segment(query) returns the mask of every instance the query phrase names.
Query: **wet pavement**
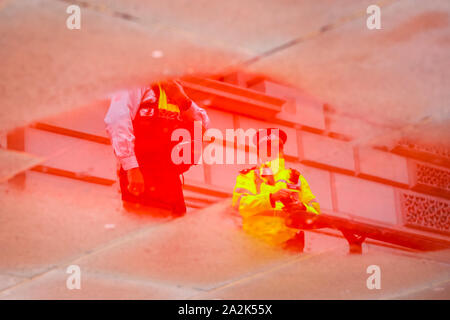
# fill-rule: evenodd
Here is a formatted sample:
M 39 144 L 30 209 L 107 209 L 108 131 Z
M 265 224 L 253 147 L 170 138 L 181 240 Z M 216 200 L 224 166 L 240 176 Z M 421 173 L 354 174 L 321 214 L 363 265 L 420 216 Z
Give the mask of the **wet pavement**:
M 67 179 L 55 178 L 40 173 L 28 172 L 27 186 L 23 191 L 5 187 L 1 191 L 0 241 L 2 245 L 0 264 L 0 299 L 11 299 L 191 299 L 366 299 L 429 298 L 448 299 L 448 286 L 450 279 L 450 252 L 422 253 L 364 243 L 364 255 L 350 255 L 345 239 L 320 233 L 307 232 L 305 253 L 301 254 L 285 251 L 265 245 L 243 233 L 233 215 L 229 199 L 200 210 L 192 210 L 183 218 L 172 219 L 164 212 L 131 213 L 123 210 L 117 195 L 110 187 L 87 185 Z M 65 284 L 69 276 L 66 271 L 70 265 L 79 265 L 81 272 L 81 290 L 68 290 Z M 381 271 L 381 290 L 369 290 L 366 285 L 369 265 L 378 265 Z M 63 192 L 70 187 L 71 193 Z
M 159 79 L 193 73 L 224 73 L 239 69 L 263 74 L 306 91 L 322 100 L 335 110 L 336 126 L 346 129 L 346 119 L 371 115 L 370 121 L 354 128 L 363 138 L 357 141 L 363 145 L 388 144 L 400 135 L 421 133 L 421 138 L 447 140 L 449 89 L 450 1 L 382 1 L 382 30 L 367 30 L 365 9 L 373 1 L 303 1 L 299 2 L 221 1 L 76 1 L 82 8 L 82 30 L 68 30 L 65 26 L 67 1 L 34 0 L 30 1 L 0 1 L 0 128 L 3 132 L 104 99 L 112 91 Z M 31 171 L 26 172 L 27 186 L 21 186 L 20 175 L 6 183 L 9 178 L 43 161 L 39 155 L 7 151 L 0 152 L 0 299 L 197 299 L 450 299 L 450 252 L 421 253 L 365 243 L 363 256 L 348 255 L 345 240 L 330 235 L 308 232 L 306 253 L 296 254 L 266 246 L 242 233 L 232 216 L 229 199 L 200 210 L 192 210 L 184 217 L 174 220 L 164 212 L 132 213 L 123 210 L 116 185 L 111 187 L 84 183 Z M 68 290 L 66 268 L 77 264 L 81 269 L 81 290 Z M 369 265 L 378 265 L 381 270 L 381 289 L 369 290 L 366 285 Z

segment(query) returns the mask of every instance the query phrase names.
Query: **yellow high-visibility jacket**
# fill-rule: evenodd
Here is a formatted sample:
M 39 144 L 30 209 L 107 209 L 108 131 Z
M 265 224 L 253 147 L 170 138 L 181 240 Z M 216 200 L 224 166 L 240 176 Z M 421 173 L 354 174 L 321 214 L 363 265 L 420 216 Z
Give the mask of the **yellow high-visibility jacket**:
M 285 223 L 285 216 L 283 210 L 283 205 L 280 201 L 276 203 L 274 208 L 270 201 L 270 194 L 282 189 L 288 189 L 298 193 L 299 199 L 306 207 L 308 212 L 320 214 L 320 207 L 305 178 L 300 173 L 297 185 L 290 181 L 291 173 L 296 169 L 286 169 L 284 159 L 279 158 L 250 169 L 242 170 L 237 178 L 233 193 L 233 207 L 238 210 L 242 218 L 242 226 L 244 231 L 271 244 L 278 245 L 293 237 L 299 230 L 287 227 Z M 264 165 L 271 167 L 273 174 L 273 186 L 268 179 L 262 176 L 262 169 Z

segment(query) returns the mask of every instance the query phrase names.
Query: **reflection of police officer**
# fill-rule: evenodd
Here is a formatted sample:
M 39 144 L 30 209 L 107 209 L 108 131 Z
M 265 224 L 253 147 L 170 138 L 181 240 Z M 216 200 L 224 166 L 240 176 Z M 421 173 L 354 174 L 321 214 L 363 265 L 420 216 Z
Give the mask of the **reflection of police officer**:
M 287 223 L 288 217 L 283 209 L 286 203 L 294 201 L 306 211 L 315 214 L 320 214 L 320 207 L 305 178 L 297 170 L 286 168 L 284 156 L 283 147 L 287 140 L 287 136 L 284 131 L 274 128 L 260 130 L 256 136 L 259 164 L 255 167 L 241 171 L 237 178 L 233 194 L 233 205 L 239 212 L 242 217 L 242 227 L 247 233 L 274 245 L 280 245 L 303 252 L 304 242 L 304 233 L 294 228 L 289 227 Z
M 204 129 L 209 125 L 209 119 L 205 111 L 194 103 L 185 93 L 178 81 L 170 81 L 120 93 L 112 97 L 110 106 L 105 119 L 106 127 L 116 156 L 120 164 L 119 174 L 122 198 L 126 202 L 137 203 L 171 210 L 175 215 L 184 214 L 186 209 L 179 175 L 189 167 L 175 165 L 171 158 L 171 152 L 176 143 L 171 141 L 171 133 L 178 128 L 186 128 L 192 132 L 194 121 L 201 121 Z

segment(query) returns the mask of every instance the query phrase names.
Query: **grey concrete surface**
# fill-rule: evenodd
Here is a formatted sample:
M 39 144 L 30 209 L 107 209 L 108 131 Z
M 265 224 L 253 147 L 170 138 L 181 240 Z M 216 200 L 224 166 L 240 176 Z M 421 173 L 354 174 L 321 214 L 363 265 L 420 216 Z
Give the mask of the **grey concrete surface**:
M 1 106 L 0 113 L 0 129 L 6 130 L 30 123 L 32 121 L 85 105 L 118 89 L 191 72 L 214 72 L 238 61 L 239 54 L 226 47 L 219 47 L 211 42 L 206 44 L 198 41 L 195 35 L 159 24 L 155 22 L 146 25 L 87 8 L 82 9 L 82 25 L 80 30 L 69 30 L 66 25 L 68 3 L 52 0 L 28 0 L 30 1 L 6 2 L 0 10 L 0 48 L 8 48 L 0 50 L 0 68 L 2 72 L 0 83 Z
M 422 290 L 428 290 L 436 286 L 446 285 L 450 280 L 449 265 L 426 260 L 411 258 L 385 251 L 380 251 L 374 248 L 369 248 L 368 252 L 361 256 L 355 256 L 333 250 L 329 250 L 320 254 L 306 255 L 290 263 L 275 269 L 218 289 L 201 296 L 202 298 L 241 299 L 386 299 L 401 298 L 414 294 L 419 297 L 423 294 Z M 380 267 L 381 273 L 381 289 L 368 289 L 366 283 L 369 276 L 366 271 L 369 265 L 376 265 Z M 446 295 L 445 291 L 439 292 L 442 297 Z
M 108 244 L 115 239 L 121 236 L 132 237 L 136 233 L 157 224 L 168 222 L 166 213 L 155 211 L 152 215 L 126 214 L 114 188 L 82 183 L 70 179 L 55 177 L 33 172 L 27 172 L 27 187 L 23 189 L 2 185 L 0 200 L 1 205 L 0 226 L 0 240 L 2 247 L 0 254 L 0 274 L 33 277 L 53 268 L 66 261 L 85 255 L 94 250 Z
M 185 299 L 199 292 L 193 289 L 174 286 L 172 287 L 159 284 L 156 282 L 150 282 L 146 279 L 131 277 L 125 278 L 113 274 L 97 273 L 83 273 L 83 277 L 80 290 L 76 289 L 69 290 L 65 285 L 68 275 L 64 269 L 57 269 L 33 280 L 24 280 L 20 285 L 11 288 L 0 293 L 0 299 L 52 299 L 61 300 L 98 299 L 107 300 L 112 299 L 117 300 L 137 299 L 135 300 L 148 299 Z
M 450 2 L 437 0 L 424 2 L 418 1 L 394 1 L 381 7 L 381 30 L 369 30 L 366 26 L 367 15 L 363 13 L 351 19 L 334 24 L 327 30 L 293 45 L 263 57 L 249 66 L 250 71 L 271 73 L 278 79 L 291 83 L 322 99 L 338 112 L 336 116 L 367 119 L 385 127 L 380 131 L 364 132 L 364 126 L 359 129 L 364 133 L 358 143 L 372 145 L 393 143 L 400 134 L 405 134 L 415 140 L 446 143 L 450 136 L 448 129 L 449 108 L 445 106 L 450 99 L 449 93 L 450 81 L 447 75 L 450 68 L 449 52 L 450 18 Z
M 189 299 L 424 299 L 448 299 L 448 283 L 450 279 L 450 262 L 447 252 L 436 252 L 430 255 L 364 244 L 364 255 L 348 255 L 345 240 L 322 234 L 307 233 L 305 254 L 290 252 L 267 246 L 245 235 L 235 223 L 227 200 L 173 221 L 162 223 L 148 222 L 139 228 L 124 220 L 133 220 L 133 216 L 124 216 L 120 212 L 109 211 L 109 222 L 114 222 L 119 230 L 102 230 L 104 219 L 96 210 L 82 207 L 76 220 L 70 208 L 66 211 L 64 220 L 71 220 L 75 227 L 69 228 L 56 219 L 39 219 L 41 224 L 29 218 L 21 225 L 26 235 L 2 232 L 2 243 L 7 243 L 9 249 L 2 253 L 0 299 L 100 299 Z M 65 286 L 69 275 L 65 271 L 71 265 L 78 265 L 81 271 L 81 290 L 70 290 Z M 366 285 L 369 265 L 378 265 L 381 271 L 381 290 L 369 290 Z M 18 230 L 12 223 L 1 223 L 7 229 Z M 83 228 L 77 228 L 77 219 L 84 220 Z
M 448 127 L 450 17 L 450 2 L 443 0 L 422 1 L 414 0 L 382 1 L 382 30 L 368 30 L 365 25 L 367 1 L 215 1 L 73 1 L 82 7 L 82 30 L 68 30 L 65 26 L 67 1 L 52 0 L 0 1 L 0 128 L 2 132 L 103 99 L 113 91 L 154 80 L 191 73 L 222 73 L 238 69 L 260 73 L 308 92 L 334 108 L 338 117 L 368 117 L 382 129 L 360 128 L 364 138 L 356 142 L 362 144 L 388 144 L 403 133 L 422 139 L 443 142 L 450 141 Z M 25 189 L 5 183 L 0 184 L 0 299 L 7 299 L 185 298 L 386 299 L 449 299 L 450 261 L 448 252 L 418 253 L 367 245 L 363 256 L 348 256 L 344 239 L 318 234 L 307 233 L 307 251 L 300 255 L 265 246 L 242 233 L 230 215 L 229 201 L 195 212 L 173 222 L 161 211 L 148 215 L 127 213 L 121 208 L 116 188 L 87 185 L 75 181 L 27 172 L 28 183 Z M 381 265 L 383 289 L 374 291 L 366 288 L 366 267 L 371 264 Z M 65 269 L 72 264 L 81 265 L 82 290 L 67 290 Z M 25 156 L 15 164 L 23 171 L 30 160 Z M 10 157 L 2 154 L 2 171 Z

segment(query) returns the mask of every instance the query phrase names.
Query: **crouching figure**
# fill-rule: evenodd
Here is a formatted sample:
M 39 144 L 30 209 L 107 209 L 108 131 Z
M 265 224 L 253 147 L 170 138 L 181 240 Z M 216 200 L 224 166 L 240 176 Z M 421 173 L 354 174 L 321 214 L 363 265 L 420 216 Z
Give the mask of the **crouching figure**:
M 306 226 L 298 228 L 298 220 L 295 227 L 292 226 L 292 218 L 313 217 L 320 214 L 320 207 L 305 178 L 296 170 L 285 167 L 283 148 L 287 140 L 287 134 L 279 129 L 271 128 L 269 129 L 259 130 L 255 136 L 258 153 L 258 165 L 249 169 L 242 170 L 237 178 L 233 193 L 233 206 L 242 217 L 242 227 L 245 232 L 270 244 L 303 253 L 304 245 L 304 232 L 300 229 L 309 229 L 307 220 L 299 224 Z

